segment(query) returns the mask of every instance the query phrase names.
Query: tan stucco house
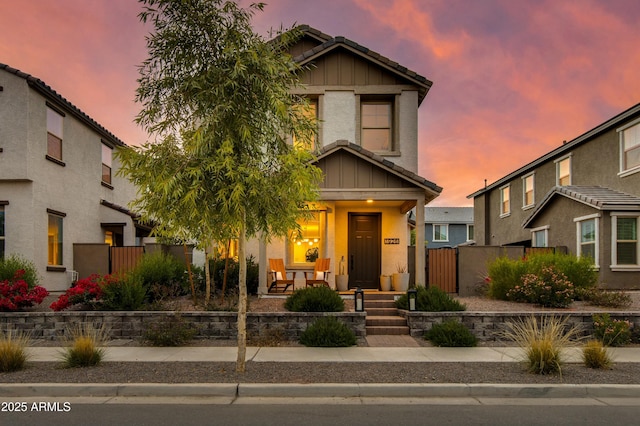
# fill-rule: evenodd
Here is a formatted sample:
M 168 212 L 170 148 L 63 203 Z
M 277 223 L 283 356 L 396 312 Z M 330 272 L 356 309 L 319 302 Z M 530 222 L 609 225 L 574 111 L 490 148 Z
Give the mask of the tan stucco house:
M 113 155 L 113 149 L 124 143 L 41 80 L 4 64 L 0 64 L 0 257 L 16 254 L 34 262 L 41 277 L 41 284 L 51 291 L 64 290 L 70 286 L 74 264 L 74 243 L 90 243 L 116 245 L 136 245 L 137 238 L 149 231 L 138 227 L 134 216 L 125 207 L 137 192 L 129 181 L 115 175 L 119 165 Z
M 539 247 L 566 247 L 569 252 L 581 256 L 590 256 L 599 272 L 603 286 L 611 288 L 640 289 L 640 243 L 638 239 L 638 227 L 640 220 L 640 103 L 615 116 L 605 122 L 469 196 L 474 200 L 475 241 L 479 245 L 516 245 Z
M 424 285 L 424 206 L 439 195 L 441 188 L 417 174 L 418 162 L 418 108 L 424 100 L 432 84 L 428 79 L 344 37 L 333 37 L 302 25 L 304 35 L 289 51 L 299 64 L 309 66 L 302 76 L 303 87 L 299 91 L 309 99 L 319 121 L 319 126 L 315 149 L 318 154 L 316 164 L 323 172 L 319 201 L 312 208 L 315 214 L 314 220 L 302 224 L 303 238 L 277 241 L 267 244 L 255 243 L 261 269 L 260 292 L 266 293 L 268 287 L 267 258 L 283 258 L 288 270 L 307 271 L 313 268 L 313 259 L 317 256 L 331 259 L 330 286 L 335 286 L 334 278 L 342 258 L 349 277 L 349 288 L 378 289 L 380 274 L 390 274 L 408 263 L 409 234 L 407 230 L 407 212 L 418 205 L 418 227 L 415 256 L 415 282 Z M 304 285 L 303 274 L 299 273 L 296 287 Z

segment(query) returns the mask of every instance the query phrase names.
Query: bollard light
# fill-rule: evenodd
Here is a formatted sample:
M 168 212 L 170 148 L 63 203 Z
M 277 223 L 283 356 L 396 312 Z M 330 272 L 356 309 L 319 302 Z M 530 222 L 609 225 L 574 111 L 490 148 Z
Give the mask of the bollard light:
M 417 291 L 416 289 L 412 288 L 407 291 L 407 292 L 409 311 L 416 311 Z
M 359 287 L 355 290 L 354 294 L 355 298 L 355 311 L 360 312 L 364 311 L 364 294 L 363 290 Z

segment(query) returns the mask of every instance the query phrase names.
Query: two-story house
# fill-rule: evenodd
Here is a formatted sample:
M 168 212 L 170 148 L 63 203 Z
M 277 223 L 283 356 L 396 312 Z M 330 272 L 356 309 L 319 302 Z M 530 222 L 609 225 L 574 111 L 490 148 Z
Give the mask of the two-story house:
M 124 207 L 135 195 L 135 189 L 126 179 L 115 176 L 118 165 L 112 151 L 123 142 L 39 79 L 4 64 L 0 64 L 0 258 L 15 254 L 33 261 L 41 277 L 41 284 L 50 291 L 64 290 L 70 286 L 70 273 L 74 268 L 74 243 L 95 243 L 115 245 L 135 245 L 137 237 L 149 233 L 136 225 L 135 216 Z
M 493 183 L 470 195 L 474 200 L 475 238 L 478 245 L 518 245 L 540 247 L 564 246 L 573 254 L 591 257 L 604 286 L 610 288 L 640 288 L 640 249 L 638 237 L 638 227 L 640 219 L 640 103 Z
M 331 258 L 331 270 L 336 272 L 341 259 L 345 259 L 350 289 L 355 287 L 378 289 L 381 271 L 395 271 L 398 264 L 406 265 L 409 241 L 407 230 L 407 212 L 418 205 L 418 239 L 416 255 L 416 282 L 424 283 L 424 206 L 440 194 L 441 188 L 418 175 L 418 108 L 425 98 L 432 84 L 429 80 L 387 58 L 343 37 L 333 37 L 303 25 L 304 36 L 290 49 L 290 53 L 299 64 L 308 66 L 301 79 L 304 86 L 299 89 L 310 101 L 320 124 L 316 141 L 317 165 L 323 172 L 319 200 L 313 207 L 315 219 L 301 224 L 303 232 L 302 238 L 277 241 L 260 247 L 261 278 L 261 291 L 266 292 L 266 258 L 283 258 L 289 270 L 307 270 L 313 267 L 313 258 Z M 335 274 L 330 275 L 331 286 Z

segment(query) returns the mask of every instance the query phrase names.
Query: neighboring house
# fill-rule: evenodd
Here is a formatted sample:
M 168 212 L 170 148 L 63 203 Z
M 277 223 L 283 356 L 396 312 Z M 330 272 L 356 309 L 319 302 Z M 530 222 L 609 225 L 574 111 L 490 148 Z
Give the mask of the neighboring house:
M 313 220 L 302 224 L 302 239 L 276 241 L 260 247 L 261 293 L 267 290 L 267 258 L 284 258 L 288 270 L 311 270 L 316 256 L 331 259 L 330 285 L 334 286 L 334 279 L 340 260 L 344 257 L 349 277 L 349 288 L 378 288 L 380 275 L 395 272 L 398 265 L 407 265 L 409 240 L 406 213 L 418 205 L 418 238 L 416 254 L 416 282 L 424 282 L 424 206 L 439 195 L 441 188 L 418 175 L 418 109 L 432 84 L 429 80 L 370 50 L 343 37 L 332 37 L 307 26 L 303 26 L 304 36 L 289 51 L 300 65 L 311 65 L 300 78 L 305 85 L 298 90 L 309 98 L 319 122 L 319 132 L 316 140 L 317 166 L 323 171 L 324 179 L 320 186 L 319 201 L 311 207 L 315 214 Z M 297 286 L 304 285 L 303 274 L 299 272 Z
M 640 103 L 521 168 L 469 196 L 474 198 L 475 218 L 475 238 L 478 245 L 518 245 L 540 247 L 565 246 L 573 254 L 591 257 L 604 286 L 611 288 L 640 288 L 640 242 L 638 238 L 638 227 L 640 219 Z
M 115 176 L 119 165 L 113 156 L 114 147 L 125 145 L 119 139 L 40 80 L 30 75 L 0 63 L 0 258 L 15 254 L 33 261 L 41 277 L 41 284 L 51 291 L 63 291 L 70 286 L 70 273 L 74 268 L 74 243 L 95 243 L 115 245 L 135 245 L 137 238 L 147 234 L 147 230 L 138 227 L 132 214 L 124 207 L 135 195 L 135 188 L 126 179 Z
M 434 248 L 455 247 L 461 244 L 467 244 L 473 241 L 474 237 L 474 216 L 472 207 L 425 207 L 425 240 L 429 249 Z

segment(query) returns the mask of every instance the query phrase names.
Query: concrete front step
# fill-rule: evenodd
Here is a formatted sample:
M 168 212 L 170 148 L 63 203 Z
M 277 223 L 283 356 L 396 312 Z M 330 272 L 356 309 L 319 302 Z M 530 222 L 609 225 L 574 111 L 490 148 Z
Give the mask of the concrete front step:
M 367 326 L 366 331 L 367 335 L 409 335 L 410 331 L 408 326 Z
M 406 326 L 407 324 L 405 318 L 397 316 L 373 316 L 367 315 L 366 320 L 366 326 Z

